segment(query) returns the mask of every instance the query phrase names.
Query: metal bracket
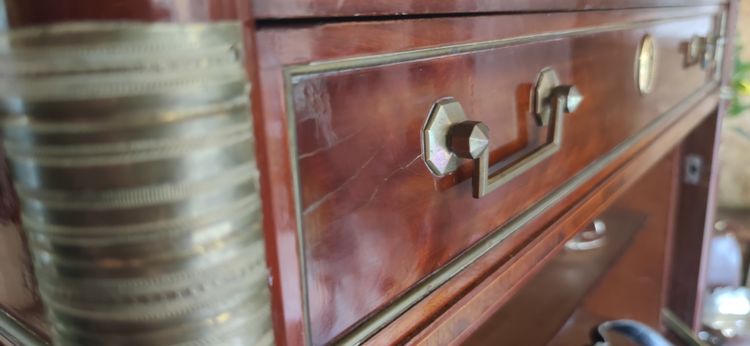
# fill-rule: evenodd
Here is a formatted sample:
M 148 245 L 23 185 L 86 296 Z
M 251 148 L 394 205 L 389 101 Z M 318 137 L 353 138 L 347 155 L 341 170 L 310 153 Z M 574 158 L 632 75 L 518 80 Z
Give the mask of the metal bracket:
M 684 167 L 684 182 L 689 185 L 697 185 L 701 182 L 703 173 L 703 158 L 696 154 L 689 154 L 685 156 Z
M 562 140 L 564 114 L 575 111 L 581 103 L 583 98 L 575 86 L 559 85 L 559 79 L 552 69 L 544 69 L 540 74 L 537 84 L 533 90 L 532 99 L 536 105 L 534 111 L 538 116 L 540 124 L 548 123 L 554 113 L 552 141 L 507 167 L 493 173 L 489 173 L 489 128 L 481 122 L 465 120 L 466 116 L 459 102 L 452 98 L 445 98 L 438 101 L 434 105 L 423 130 L 423 142 L 424 158 L 427 165 L 434 174 L 440 176 L 453 172 L 458 168 L 459 158 L 474 159 L 473 186 L 473 197 L 480 198 L 535 166 L 558 151 Z

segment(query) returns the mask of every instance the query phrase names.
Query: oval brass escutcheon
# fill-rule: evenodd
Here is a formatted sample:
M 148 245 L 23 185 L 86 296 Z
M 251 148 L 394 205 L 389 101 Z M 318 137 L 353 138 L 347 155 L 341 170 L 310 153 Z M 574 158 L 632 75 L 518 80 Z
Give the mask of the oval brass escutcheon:
M 636 84 L 641 94 L 647 94 L 652 90 L 655 78 L 656 60 L 656 48 L 653 38 L 647 34 L 642 38 L 636 57 L 636 66 L 635 70 Z

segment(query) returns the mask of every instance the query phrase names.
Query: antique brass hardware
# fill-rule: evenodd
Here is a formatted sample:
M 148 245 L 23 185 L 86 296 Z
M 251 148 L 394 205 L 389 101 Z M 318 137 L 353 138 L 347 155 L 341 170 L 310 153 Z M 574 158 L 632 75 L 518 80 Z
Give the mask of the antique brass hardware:
M 459 102 L 453 98 L 445 98 L 437 101 L 434 105 L 423 130 L 423 146 L 425 162 L 433 173 L 441 177 L 458 169 L 460 159 L 474 159 L 473 186 L 473 197 L 479 198 L 496 189 L 535 166 L 558 151 L 562 140 L 563 128 L 563 114 L 576 111 L 583 99 L 577 88 L 571 85 L 561 85 L 554 70 L 547 68 L 542 71 L 532 92 L 532 98 L 535 107 L 533 111 L 539 121 L 540 126 L 553 126 L 551 141 L 511 165 L 493 173 L 489 173 L 489 128 L 481 122 L 468 120 Z
M 650 35 L 645 35 L 641 41 L 636 57 L 636 66 L 635 70 L 636 84 L 641 94 L 646 94 L 650 92 L 654 86 L 656 63 L 656 49 L 654 41 Z
M 697 35 L 693 35 L 687 44 L 686 52 L 685 57 L 685 64 L 688 66 L 693 65 L 701 61 L 704 55 L 705 49 L 706 51 L 707 41 L 706 37 Z
M 707 36 L 693 35 L 686 45 L 685 54 L 685 66 L 691 66 L 699 63 L 702 69 L 706 69 L 712 66 L 716 59 L 716 49 L 717 43 L 721 39 L 712 34 L 711 34 Z
M 704 167 L 704 161 L 702 157 L 697 154 L 692 153 L 686 155 L 684 159 L 684 183 L 690 185 L 699 185 L 703 179 Z
M 260 346 L 273 344 L 258 182 L 248 91 L 250 87 L 241 55 L 243 40 L 243 24 L 233 21 L 199 24 L 100 22 L 62 23 L 0 32 L 0 131 L 22 209 L 22 218 L 39 291 L 45 305 L 54 345 L 204 345 L 227 344 Z M 8 321 L 0 316 L 0 328 Z

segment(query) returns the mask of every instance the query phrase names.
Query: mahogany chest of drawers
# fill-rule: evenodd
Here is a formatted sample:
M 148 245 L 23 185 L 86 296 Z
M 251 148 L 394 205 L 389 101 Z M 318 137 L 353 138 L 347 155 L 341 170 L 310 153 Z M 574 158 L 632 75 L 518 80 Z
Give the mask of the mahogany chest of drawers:
M 76 22 L 95 23 L 125 22 L 185 25 L 234 21 L 242 24 L 245 49 L 241 56 L 249 78 L 252 121 L 263 213 L 262 221 L 273 337 L 277 345 L 371 344 L 486 345 L 587 344 L 590 330 L 605 319 L 634 318 L 668 334 L 662 315 L 698 331 L 703 283 L 706 238 L 710 237 L 718 128 L 728 104 L 722 96 L 731 72 L 731 45 L 737 2 L 729 0 L 647 1 L 330 0 L 24 1 L 4 1 L 9 31 Z M 4 173 L 0 265 L 0 343 L 47 344 L 52 334 L 39 299 L 10 175 Z

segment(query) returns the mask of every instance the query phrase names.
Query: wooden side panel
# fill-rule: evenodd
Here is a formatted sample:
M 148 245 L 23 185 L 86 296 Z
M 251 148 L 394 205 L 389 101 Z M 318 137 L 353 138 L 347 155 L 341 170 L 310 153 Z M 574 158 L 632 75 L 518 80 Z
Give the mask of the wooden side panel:
M 589 330 L 604 319 L 633 318 L 658 327 L 662 301 L 662 278 L 665 273 L 665 260 L 666 238 L 674 187 L 670 183 L 673 179 L 677 154 L 671 154 L 654 167 L 634 184 L 613 206 L 596 218 L 605 222 L 607 229 L 604 244 L 601 248 L 582 251 L 562 250 L 527 284 L 519 288 L 519 292 L 465 341 L 464 345 L 495 345 L 500 342 L 515 345 L 539 345 L 551 342 L 557 345 L 583 345 L 589 343 Z
M 683 171 L 679 181 L 680 185 L 680 198 L 677 211 L 673 244 L 672 272 L 668 295 L 668 307 L 679 318 L 696 331 L 701 327 L 700 316 L 705 285 L 705 270 L 709 240 L 713 231 L 715 207 L 715 197 L 717 180 L 719 133 L 722 119 L 725 115 L 729 106 L 729 100 L 723 100 L 716 111 L 691 133 L 682 145 L 683 157 L 682 167 Z M 721 75 L 722 84 L 726 86 L 730 83 L 734 64 L 733 55 L 739 1 L 733 0 L 727 5 L 728 13 L 725 29 L 726 47 L 723 57 Z M 688 182 L 684 179 L 686 174 L 685 159 L 688 155 L 701 161 L 701 166 L 698 172 L 698 179 Z
M 687 324 L 697 330 L 700 324 L 701 302 L 704 294 L 705 264 L 707 250 L 713 227 L 713 204 L 712 191 L 715 187 L 712 183 L 714 174 L 712 170 L 715 155 L 713 144 L 717 135 L 717 116 L 713 115 L 707 119 L 687 137 L 682 146 L 682 173 L 680 177 L 680 192 L 673 247 L 673 266 L 668 295 L 669 302 L 668 308 Z M 695 159 L 701 160 L 697 181 L 686 181 L 687 166 Z
M 647 324 L 658 330 L 662 329 L 661 312 L 667 303 L 665 295 L 670 271 L 672 233 L 674 229 L 673 221 L 678 187 L 674 182 L 681 172 L 679 151 L 675 150 L 631 189 L 613 208 L 620 208 L 648 215 L 641 231 L 637 234 L 630 247 L 589 292 L 576 310 L 554 338 L 553 345 L 563 345 L 584 344 L 590 340 L 589 330 L 596 324 L 603 321 L 624 318 L 634 319 Z

